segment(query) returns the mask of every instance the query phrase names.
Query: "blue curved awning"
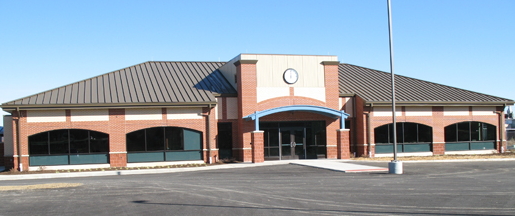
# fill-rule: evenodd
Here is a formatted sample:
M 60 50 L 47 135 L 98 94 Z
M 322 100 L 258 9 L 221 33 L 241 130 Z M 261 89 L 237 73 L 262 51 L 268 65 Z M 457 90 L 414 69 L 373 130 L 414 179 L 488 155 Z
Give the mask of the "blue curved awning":
M 340 118 L 340 125 L 341 129 L 345 129 L 345 119 L 350 115 L 342 111 L 341 111 L 325 107 L 308 105 L 294 105 L 290 106 L 286 106 L 273 108 L 261 111 L 257 111 L 254 113 L 243 117 L 243 119 L 248 120 L 255 120 L 255 128 L 257 132 L 259 129 L 259 118 L 265 116 L 281 112 L 296 111 L 303 111 L 315 113 L 338 119 L 336 118 Z

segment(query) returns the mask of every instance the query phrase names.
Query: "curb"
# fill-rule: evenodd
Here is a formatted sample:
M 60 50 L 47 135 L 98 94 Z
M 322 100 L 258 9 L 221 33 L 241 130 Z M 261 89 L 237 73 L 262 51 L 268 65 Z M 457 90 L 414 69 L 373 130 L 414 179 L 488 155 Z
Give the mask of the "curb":
M 172 168 L 151 169 L 131 170 L 98 171 L 84 172 L 57 173 L 31 174 L 7 175 L 0 175 L 0 181 L 17 180 L 49 179 L 52 178 L 67 178 L 84 177 L 107 176 L 137 175 L 142 174 L 161 174 L 166 173 L 189 172 L 193 171 L 214 170 L 222 169 L 243 168 L 265 166 L 281 164 L 287 164 L 287 161 L 282 163 L 259 163 L 261 164 L 246 163 L 228 164 L 208 166 L 198 167 Z
M 506 158 L 486 159 L 463 159 L 443 160 L 419 160 L 407 161 L 403 161 L 401 157 L 400 159 L 397 160 L 400 161 L 404 163 L 423 163 L 442 162 L 447 162 L 445 163 L 454 162 L 489 162 L 508 161 L 515 161 L 515 158 Z M 368 160 L 354 160 L 351 162 L 380 162 L 378 163 L 385 162 L 389 162 L 391 161 L 386 161 Z

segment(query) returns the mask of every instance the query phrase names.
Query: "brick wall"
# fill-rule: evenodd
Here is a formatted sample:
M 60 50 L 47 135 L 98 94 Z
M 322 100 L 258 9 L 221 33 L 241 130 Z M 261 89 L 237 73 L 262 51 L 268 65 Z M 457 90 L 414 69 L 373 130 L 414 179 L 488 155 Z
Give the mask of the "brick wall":
M 66 122 L 26 122 L 27 111 L 21 111 L 20 126 L 20 132 L 24 170 L 28 170 L 28 137 L 35 134 L 43 132 L 61 129 L 80 129 L 97 131 L 109 134 L 110 165 L 115 167 L 126 166 L 127 161 L 126 154 L 126 134 L 135 131 L 147 128 L 156 127 L 183 127 L 202 132 L 203 140 L 204 160 L 209 163 L 209 156 L 217 156 L 216 144 L 217 122 L 215 118 L 215 113 L 210 110 L 214 109 L 205 107 L 201 110 L 210 117 L 210 126 L 207 125 L 206 117 L 199 119 L 166 119 L 166 108 L 162 108 L 162 119 L 158 120 L 125 120 L 125 109 L 109 109 L 109 121 L 71 121 L 70 110 L 66 110 Z M 9 169 L 13 167 L 18 169 L 17 156 L 4 159 L 5 166 Z M 16 132 L 13 132 L 14 154 L 17 155 Z M 207 137 L 207 126 L 211 130 L 210 137 Z M 210 139 L 211 147 L 207 146 L 207 139 Z M 16 115 L 12 122 L 16 123 Z M 14 131 L 16 129 L 15 124 L 13 124 Z
M 410 116 L 406 115 L 406 106 L 399 106 L 401 114 L 396 117 L 397 122 L 411 122 L 431 126 L 433 130 L 433 154 L 437 155 L 445 153 L 445 127 L 456 123 L 468 121 L 476 121 L 491 124 L 497 127 L 497 138 L 500 139 L 499 128 L 499 119 L 498 115 L 473 115 L 472 111 L 473 107 L 469 107 L 469 115 L 444 116 L 444 106 L 435 106 L 431 107 L 432 115 L 430 116 Z M 358 133 L 357 143 L 358 147 L 358 156 L 367 155 L 367 148 L 373 148 L 373 146 L 368 146 L 366 143 L 375 144 L 375 138 L 374 129 L 383 125 L 392 123 L 392 116 L 375 116 L 373 111 L 370 112 L 370 140 L 367 142 L 367 125 L 366 114 L 371 108 L 363 105 L 362 101 L 356 95 L 357 109 L 357 113 L 361 112 L 362 120 L 357 119 L 356 127 L 357 127 L 356 133 Z M 500 142 L 497 142 L 497 150 L 500 150 Z M 502 110 L 502 107 L 497 107 L 498 110 Z M 374 153 L 372 150 L 372 157 Z

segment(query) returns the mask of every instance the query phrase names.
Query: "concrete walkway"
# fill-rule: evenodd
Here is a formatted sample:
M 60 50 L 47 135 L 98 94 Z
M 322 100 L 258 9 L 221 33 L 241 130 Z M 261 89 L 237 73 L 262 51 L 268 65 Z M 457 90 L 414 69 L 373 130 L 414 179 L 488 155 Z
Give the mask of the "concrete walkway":
M 384 168 L 373 166 L 364 165 L 349 163 L 349 161 L 335 160 L 297 160 L 299 161 L 290 162 L 290 164 L 306 166 L 317 168 L 325 169 L 334 171 L 338 171 L 347 173 L 354 172 L 369 172 L 384 171 L 388 171 L 388 168 Z M 384 163 L 387 164 L 387 162 Z
M 129 175 L 146 174 L 156 174 L 167 173 L 186 172 L 208 170 L 228 169 L 237 168 L 245 168 L 265 166 L 290 164 L 299 165 L 344 172 L 362 172 L 385 171 L 389 169 L 372 166 L 361 165 L 350 163 L 350 160 L 338 160 L 328 159 L 326 160 L 291 160 L 271 161 L 267 161 L 263 163 L 239 163 L 204 166 L 197 167 L 173 168 L 147 169 L 143 168 L 139 170 L 126 170 L 104 171 L 78 172 L 67 172 L 53 173 L 31 174 L 9 175 L 0 175 L 0 181 L 5 180 L 21 180 L 38 179 L 61 178 L 83 177 L 104 176 Z

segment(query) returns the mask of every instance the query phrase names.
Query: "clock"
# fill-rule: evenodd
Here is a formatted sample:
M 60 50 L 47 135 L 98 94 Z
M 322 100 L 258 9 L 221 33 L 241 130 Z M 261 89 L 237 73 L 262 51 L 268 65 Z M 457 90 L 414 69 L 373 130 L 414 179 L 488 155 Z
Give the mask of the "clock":
M 295 69 L 289 68 L 284 72 L 283 77 L 284 81 L 289 84 L 293 84 L 297 82 L 299 77 L 298 73 Z

